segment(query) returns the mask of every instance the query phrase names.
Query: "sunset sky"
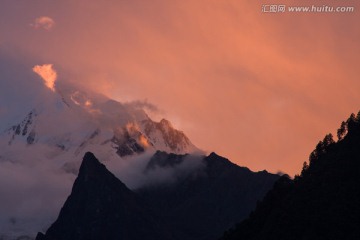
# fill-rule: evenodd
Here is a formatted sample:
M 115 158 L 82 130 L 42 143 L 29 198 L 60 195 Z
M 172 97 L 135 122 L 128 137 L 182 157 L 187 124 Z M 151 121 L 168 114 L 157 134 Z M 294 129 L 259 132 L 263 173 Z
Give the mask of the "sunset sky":
M 148 114 L 156 120 L 167 118 L 190 138 L 194 144 L 208 152 L 214 151 L 236 163 L 254 170 L 282 171 L 293 175 L 300 172 L 302 165 L 319 140 L 331 131 L 336 136 L 336 130 L 349 115 L 360 110 L 360 4 L 358 0 L 171 0 L 110 0 L 106 1 L 88 0 L 29 1 L 21 0 L 0 0 L 0 69 L 11 67 L 10 61 L 21 62 L 22 66 L 32 72 L 32 67 L 39 64 L 52 64 L 57 71 L 58 81 L 67 81 L 98 91 L 121 102 L 145 100 L 158 108 Z M 27 111 L 27 105 L 33 93 L 29 86 L 36 83 L 14 81 L 0 82 L 0 118 L 6 119 Z M 350 13 L 265 13 L 261 11 L 264 4 L 281 4 L 288 6 L 352 6 L 356 9 Z

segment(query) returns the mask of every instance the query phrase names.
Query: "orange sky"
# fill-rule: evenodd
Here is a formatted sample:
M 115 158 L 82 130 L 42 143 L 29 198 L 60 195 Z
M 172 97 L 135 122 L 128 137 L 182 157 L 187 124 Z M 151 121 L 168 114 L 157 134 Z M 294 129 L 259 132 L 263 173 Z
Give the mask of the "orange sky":
M 151 113 L 156 118 L 164 116 L 185 132 L 198 147 L 208 151 L 214 151 L 238 164 L 254 170 L 283 171 L 292 175 L 299 172 L 302 165 L 319 140 L 328 132 L 335 133 L 342 120 L 346 119 L 351 113 L 360 110 L 360 81 L 359 77 L 360 47 L 360 3 L 355 0 L 288 0 L 284 1 L 254 0 L 196 0 L 102 1 L 89 0 L 75 1 L 22 1 L 18 2 L 3 0 L 0 12 L 0 46 L 26 55 L 37 64 L 50 63 L 58 70 L 58 81 L 67 78 L 98 90 L 120 101 L 141 100 L 145 99 L 161 108 L 161 113 Z M 297 6 L 318 5 L 355 6 L 355 13 L 261 13 L 261 7 L 265 4 L 276 4 L 281 3 Z

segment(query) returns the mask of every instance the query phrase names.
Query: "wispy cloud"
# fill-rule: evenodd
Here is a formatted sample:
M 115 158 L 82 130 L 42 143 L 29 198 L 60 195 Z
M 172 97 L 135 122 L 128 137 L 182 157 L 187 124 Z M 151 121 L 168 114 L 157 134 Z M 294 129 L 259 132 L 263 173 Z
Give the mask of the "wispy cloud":
M 41 29 L 50 30 L 54 27 L 55 23 L 55 21 L 51 18 L 47 16 L 43 16 L 36 18 L 34 21 L 34 23 L 30 24 L 30 26 L 36 29 Z
M 131 107 L 136 108 L 145 109 L 151 112 L 158 113 L 162 111 L 155 105 L 151 103 L 146 99 L 144 100 L 137 100 L 126 103 L 126 105 L 130 106 Z
M 55 82 L 57 78 L 57 74 L 55 70 L 53 68 L 53 64 L 44 64 L 42 65 L 37 65 L 33 67 L 33 71 L 39 75 L 43 79 L 44 83 L 46 86 L 47 87 L 53 91 L 55 91 Z

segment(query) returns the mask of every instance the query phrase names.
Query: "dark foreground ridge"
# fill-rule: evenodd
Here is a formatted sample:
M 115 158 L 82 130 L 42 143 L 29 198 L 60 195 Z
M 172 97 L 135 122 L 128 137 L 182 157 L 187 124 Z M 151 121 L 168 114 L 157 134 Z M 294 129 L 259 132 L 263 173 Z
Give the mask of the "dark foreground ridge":
M 273 174 L 263 171 L 255 173 L 244 167 L 239 167 L 228 160 L 212 152 L 210 155 L 202 159 L 204 167 L 197 170 L 186 176 L 182 176 L 181 180 L 173 184 L 156 186 L 139 189 L 137 192 L 146 199 L 169 224 L 170 229 L 182 240 L 210 240 L 215 239 L 222 235 L 225 229 L 229 228 L 239 221 L 247 217 L 251 211 L 255 208 L 257 200 L 261 200 L 279 177 L 278 175 Z M 173 167 L 185 160 L 189 156 L 170 154 L 163 152 L 157 152 L 149 162 L 148 167 L 152 170 L 155 166 L 162 167 Z
M 250 217 L 239 224 L 233 229 L 225 233 L 221 240 L 303 240 L 341 239 L 360 240 L 360 113 L 356 117 L 353 113 L 348 120 L 342 123 L 337 135 L 339 140 L 335 142 L 331 134 L 327 135 L 310 155 L 309 164 L 305 162 L 301 174 L 292 180 L 285 176 L 279 179 Z
M 264 171 L 255 173 L 246 168 L 240 167 L 213 153 L 207 157 L 200 157 L 201 166 L 185 174 L 178 175 L 179 179 L 174 182 L 148 186 L 138 189 L 134 192 L 129 189 L 99 162 L 92 153 L 86 153 L 71 193 L 62 208 L 58 218 L 45 234 L 39 233 L 36 240 L 144 240 L 206 240 L 215 239 L 222 234 L 224 230 L 245 218 L 256 205 L 256 201 L 260 200 L 273 185 L 279 176 Z M 157 152 L 150 160 L 145 174 L 163 168 L 167 169 L 171 168 L 175 169 L 185 162 L 192 163 L 192 156 L 171 154 L 163 152 Z
M 71 194 L 66 201 L 60 213 L 58 218 L 51 227 L 47 230 L 46 234 L 38 233 L 36 240 L 98 240 L 105 239 L 109 240 L 121 239 L 138 240 L 147 239 L 151 236 L 155 239 L 174 239 L 167 231 L 165 225 L 159 223 L 157 219 L 136 194 L 127 188 L 124 184 L 105 168 L 105 166 L 98 161 L 92 153 L 86 153 L 81 166 L 78 177 L 74 184 Z

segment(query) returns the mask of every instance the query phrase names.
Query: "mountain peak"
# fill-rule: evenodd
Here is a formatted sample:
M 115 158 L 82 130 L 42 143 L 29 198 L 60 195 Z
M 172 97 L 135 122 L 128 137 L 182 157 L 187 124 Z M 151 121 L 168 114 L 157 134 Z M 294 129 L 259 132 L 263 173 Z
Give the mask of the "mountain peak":
M 98 159 L 96 158 L 94 154 L 90 152 L 86 152 L 83 158 L 83 159 L 79 172 L 79 177 L 82 176 L 87 176 L 85 177 L 92 176 L 96 176 L 98 172 L 104 171 L 105 167 L 104 165 L 100 163 Z
M 173 127 L 170 121 L 166 119 L 163 118 L 160 122 L 161 125 L 163 126 L 167 126 L 173 128 Z
M 124 104 L 108 98 L 99 97 L 95 94 L 82 92 L 74 89 L 70 89 L 59 92 L 55 99 L 41 104 L 25 116 L 21 122 L 16 122 L 12 127 L 0 134 L 0 141 L 10 146 L 19 143 L 27 145 L 39 146 L 41 144 L 50 148 L 54 154 L 50 158 L 56 158 L 68 152 L 74 153 L 74 158 L 88 151 L 92 151 L 96 154 L 105 151 L 116 153 L 121 157 L 143 153 L 149 149 L 154 150 L 158 150 L 180 154 L 191 153 L 200 150 L 194 146 L 186 135 L 173 127 L 169 120 L 163 119 L 159 122 L 155 122 L 148 117 L 143 109 L 136 107 L 132 104 Z M 59 124 L 63 127 L 58 128 Z
M 215 158 L 220 157 L 219 155 L 214 152 L 211 152 L 208 157 L 211 158 L 217 157 Z
M 199 149 L 193 145 L 187 136 L 183 132 L 178 130 L 173 127 L 169 120 L 163 119 L 159 122 L 155 122 L 150 119 L 148 119 L 141 122 L 142 130 L 148 138 L 155 148 L 157 150 L 178 154 L 192 153 L 198 151 Z
M 129 189 L 104 166 L 91 152 L 87 152 L 84 157 L 80 169 L 78 178 L 75 181 L 71 194 L 66 201 L 57 219 L 45 233 L 38 233 L 36 240 L 45 240 L 84 239 L 91 240 L 106 239 L 110 240 L 121 239 L 137 240 L 138 239 L 147 239 L 147 236 L 152 236 L 156 239 L 162 240 L 167 239 L 171 240 L 173 239 L 157 218 L 153 214 L 152 210 L 143 204 L 143 200 L 136 194 Z
M 206 158 L 210 161 L 214 161 L 216 160 L 217 162 L 221 162 L 225 164 L 230 164 L 228 163 L 233 164 L 228 159 L 223 157 L 219 155 L 214 152 L 211 152 Z
M 114 176 L 106 167 L 106 166 L 99 161 L 92 152 L 86 152 L 83 158 L 79 171 L 78 177 L 75 182 L 74 186 L 73 191 L 78 191 L 79 186 L 86 185 L 90 188 L 92 188 L 100 186 L 104 186 L 115 181 L 118 186 L 122 186 L 124 191 L 129 191 L 123 182 Z
M 100 163 L 93 153 L 91 152 L 86 152 L 83 159 L 83 164 L 87 164 L 85 165 L 92 164 L 100 164 Z

